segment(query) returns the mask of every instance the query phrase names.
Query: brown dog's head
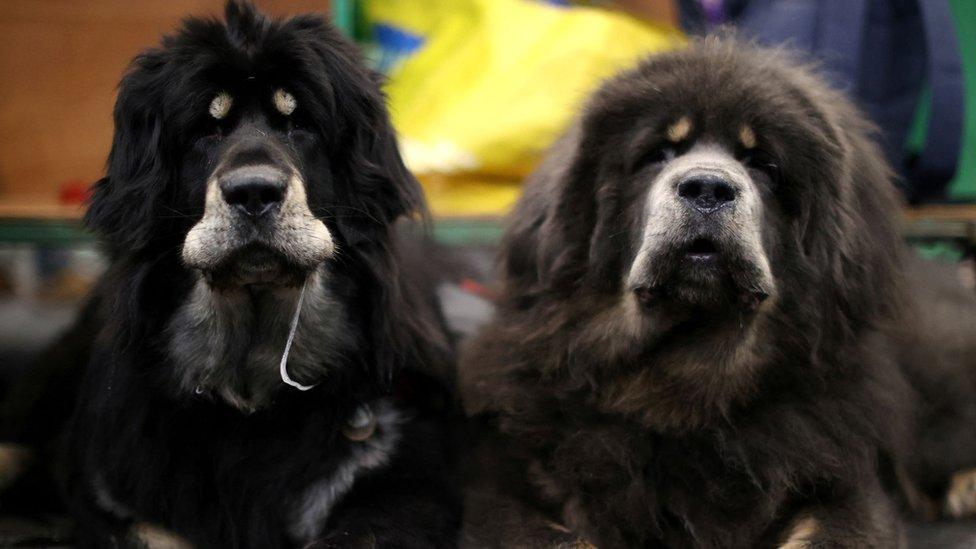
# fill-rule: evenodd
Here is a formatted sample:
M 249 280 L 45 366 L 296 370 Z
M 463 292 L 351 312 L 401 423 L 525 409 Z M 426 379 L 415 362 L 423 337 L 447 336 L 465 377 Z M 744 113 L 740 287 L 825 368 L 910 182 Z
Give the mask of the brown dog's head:
M 882 307 L 896 241 L 894 191 L 888 170 L 869 137 L 870 127 L 847 100 L 781 54 L 726 40 L 706 40 L 685 50 L 654 57 L 606 83 L 590 100 L 578 124 L 557 146 L 519 206 L 505 246 L 504 261 L 510 292 L 522 299 L 596 292 L 616 296 L 644 315 L 661 309 L 681 318 L 693 312 L 736 317 L 772 306 L 786 292 L 824 293 L 854 321 Z

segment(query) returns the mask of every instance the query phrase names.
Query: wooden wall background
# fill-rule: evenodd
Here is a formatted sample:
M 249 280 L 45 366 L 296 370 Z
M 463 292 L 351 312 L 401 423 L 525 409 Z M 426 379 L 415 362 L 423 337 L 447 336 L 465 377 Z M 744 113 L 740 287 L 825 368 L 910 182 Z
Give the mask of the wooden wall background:
M 72 180 L 90 182 L 100 177 L 110 144 L 112 130 L 111 113 L 117 84 L 129 60 L 141 49 L 157 44 L 159 36 L 170 31 L 187 15 L 220 14 L 224 0 L 0 0 L 0 195 L 15 195 L 32 200 L 53 202 L 62 184 Z M 256 4 L 267 13 L 282 15 L 306 12 L 328 12 L 328 0 L 256 0 Z

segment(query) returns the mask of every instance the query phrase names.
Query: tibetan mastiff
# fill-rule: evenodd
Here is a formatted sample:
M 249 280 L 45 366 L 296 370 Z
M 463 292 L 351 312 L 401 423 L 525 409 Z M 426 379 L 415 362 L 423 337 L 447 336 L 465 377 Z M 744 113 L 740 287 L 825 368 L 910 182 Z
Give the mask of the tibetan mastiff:
M 114 114 L 115 133 L 105 178 L 95 185 L 85 222 L 104 242 L 110 263 L 79 329 L 97 326 L 66 435 L 66 493 L 82 545 L 100 547 L 166 543 L 208 547 L 454 547 L 460 520 L 460 499 L 452 483 L 449 429 L 451 345 L 433 294 L 398 251 L 401 219 L 425 217 L 421 188 L 403 165 L 376 76 L 365 67 L 356 48 L 318 16 L 269 20 L 246 2 L 228 2 L 224 20 L 188 18 L 179 31 L 136 58 L 121 83 Z
M 467 410 L 496 428 L 503 448 L 524 466 L 507 469 L 514 478 L 498 481 L 520 505 L 538 510 L 556 534 L 576 534 L 600 547 L 892 547 L 903 543 L 898 498 L 888 492 L 907 479 L 903 457 L 912 440 L 911 406 L 913 391 L 890 349 L 885 333 L 905 311 L 897 190 L 867 122 L 850 101 L 789 56 L 724 37 L 705 39 L 683 50 L 652 57 L 605 83 L 588 102 L 577 123 L 557 144 L 530 181 L 510 220 L 501 250 L 502 285 L 497 318 L 464 348 L 460 377 Z M 501 533 L 484 544 L 512 542 Z

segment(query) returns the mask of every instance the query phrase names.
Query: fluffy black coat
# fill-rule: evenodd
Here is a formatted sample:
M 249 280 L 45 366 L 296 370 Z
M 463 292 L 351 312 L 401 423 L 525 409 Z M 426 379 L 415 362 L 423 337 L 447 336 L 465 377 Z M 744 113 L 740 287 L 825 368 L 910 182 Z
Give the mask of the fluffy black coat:
M 452 460 L 445 433 L 450 404 L 450 345 L 430 287 L 403 270 L 393 227 L 399 217 L 424 217 L 422 192 L 401 161 L 376 76 L 364 67 L 356 49 L 318 16 L 270 21 L 245 3 L 230 2 L 225 20 L 189 19 L 158 48 L 140 54 L 121 83 L 114 116 L 116 128 L 106 176 L 96 185 L 86 222 L 106 246 L 111 263 L 80 325 L 97 327 L 68 430 L 67 493 L 83 545 L 103 547 L 142 542 L 133 526 L 147 524 L 169 531 L 199 547 L 374 546 L 420 547 L 453 546 L 459 521 L 459 502 L 449 480 Z M 309 209 L 328 227 L 338 252 L 325 262 L 322 289 L 345 314 L 322 312 L 311 322 L 331 324 L 339 345 L 328 361 L 303 371 L 317 386 L 304 393 L 280 383 L 253 409 L 241 409 L 205 387 L 187 391 L 172 354 L 172 318 L 201 279 L 179 256 L 184 237 L 203 214 L 207 178 L 219 162 L 220 141 L 239 123 L 263 123 L 257 134 L 279 138 L 303 179 Z M 294 526 L 310 487 L 325 478 L 349 480 L 346 466 L 377 437 L 359 443 L 342 432 L 363 402 L 382 418 L 376 433 L 387 437 L 378 462 L 362 467 L 319 524 Z M 284 85 L 300 106 L 287 120 L 265 104 L 242 104 L 248 92 L 234 92 L 243 114 L 216 122 L 207 115 L 207 103 L 226 86 Z M 251 388 L 243 380 L 238 388 L 245 397 Z M 328 346 L 333 340 L 305 344 Z

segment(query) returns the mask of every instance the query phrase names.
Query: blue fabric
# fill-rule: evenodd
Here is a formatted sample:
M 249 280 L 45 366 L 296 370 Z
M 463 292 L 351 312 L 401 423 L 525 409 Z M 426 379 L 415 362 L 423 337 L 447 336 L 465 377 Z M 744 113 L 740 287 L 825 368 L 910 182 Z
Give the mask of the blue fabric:
M 907 190 L 911 196 L 933 196 L 953 177 L 962 139 L 963 94 L 962 71 L 950 8 L 947 0 L 750 0 L 742 6 L 737 23 L 746 34 L 765 44 L 787 44 L 819 60 L 834 85 L 854 96 L 860 106 L 883 131 L 882 146 L 892 165 L 899 170 L 911 187 Z M 918 158 L 906 158 L 904 147 L 925 84 L 930 86 L 932 93 L 928 139 Z
M 921 182 L 918 193 L 921 198 L 943 197 L 943 184 L 954 177 L 957 159 L 962 152 L 963 122 L 965 103 L 964 80 L 952 13 L 948 2 L 937 0 L 921 0 L 920 4 L 927 37 L 929 80 L 931 84 L 930 127 L 925 146 L 913 168 L 914 178 Z
M 389 73 L 395 65 L 422 46 L 424 42 L 424 38 L 392 25 L 381 23 L 377 23 L 372 26 L 373 38 L 380 52 L 379 57 L 376 61 L 376 67 L 380 72 Z

